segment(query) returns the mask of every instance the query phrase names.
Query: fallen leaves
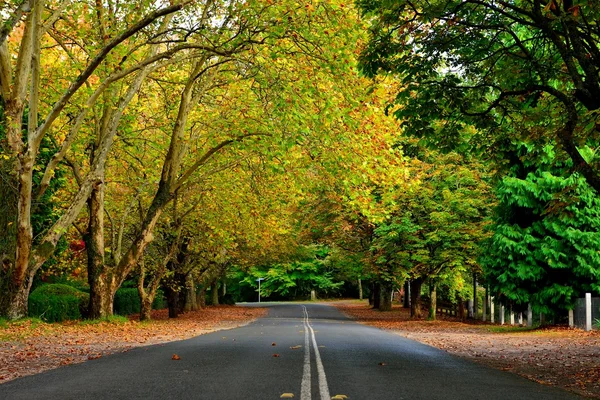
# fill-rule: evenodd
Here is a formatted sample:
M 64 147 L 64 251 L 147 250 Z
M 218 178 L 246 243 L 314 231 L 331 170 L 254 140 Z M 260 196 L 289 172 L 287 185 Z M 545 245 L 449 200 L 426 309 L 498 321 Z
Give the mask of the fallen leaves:
M 274 356 L 272 357 L 276 358 L 280 357 L 280 355 L 276 353 L 272 355 Z
M 303 346 L 299 345 L 295 345 L 297 346 L 291 346 L 290 349 L 294 350 L 299 349 Z
M 175 360 L 179 360 L 181 359 L 180 356 L 176 355 L 178 354 L 173 354 L 172 358 L 170 359 Z

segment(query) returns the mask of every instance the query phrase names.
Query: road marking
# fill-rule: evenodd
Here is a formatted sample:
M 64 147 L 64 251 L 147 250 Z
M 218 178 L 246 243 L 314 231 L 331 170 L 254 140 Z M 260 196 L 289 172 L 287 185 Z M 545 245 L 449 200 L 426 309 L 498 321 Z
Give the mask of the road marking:
M 304 334 L 305 338 L 304 345 L 305 349 L 304 360 L 303 375 L 301 385 L 301 400 L 311 400 L 311 373 L 310 350 L 310 345 L 308 329 L 308 313 L 306 307 L 302 306 L 303 308 L 303 314 Z
M 312 342 L 315 354 L 318 375 L 319 389 L 321 400 L 330 400 L 330 397 L 328 385 L 318 346 L 316 341 L 315 332 L 310 324 L 309 319 L 308 312 L 305 306 L 303 306 L 304 320 L 305 330 L 305 356 L 304 373 L 302 383 L 301 400 L 311 400 L 310 381 L 310 346 L 308 334 L 308 330 L 310 330 Z M 306 393 L 307 397 L 302 397 Z M 307 382 L 305 379 L 307 376 Z M 308 378 L 307 375 L 307 370 L 308 372 Z

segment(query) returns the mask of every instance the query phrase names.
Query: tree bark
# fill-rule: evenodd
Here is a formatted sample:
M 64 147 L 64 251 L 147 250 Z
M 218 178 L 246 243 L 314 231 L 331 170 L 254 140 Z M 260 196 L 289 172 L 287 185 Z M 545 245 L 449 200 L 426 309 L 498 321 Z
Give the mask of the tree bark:
M 184 309 L 186 312 L 190 311 L 194 311 L 198 310 L 198 307 L 196 299 L 197 298 L 196 293 L 194 280 L 192 275 L 188 273 L 188 277 L 186 279 L 186 300 Z
M 109 316 L 113 314 L 112 308 L 108 309 L 108 301 L 107 297 L 111 295 L 111 284 L 107 280 L 107 276 L 102 276 L 105 274 L 104 245 L 104 186 L 101 181 L 93 188 L 88 201 L 88 228 L 84 238 L 86 246 L 88 275 L 88 282 L 90 286 L 90 296 L 88 308 L 88 318 L 92 319 L 96 319 Z
M 478 311 L 479 305 L 477 289 L 477 275 L 475 272 L 473 275 L 473 319 L 477 319 L 478 315 Z
M 381 311 L 391 311 L 392 309 L 392 303 L 391 299 L 392 291 L 393 288 L 391 284 L 387 283 L 383 283 L 385 284 L 381 284 L 380 295 L 380 303 L 378 309 Z
M 359 300 L 363 300 L 363 292 L 362 281 L 360 278 L 357 280 L 359 292 Z
M 151 313 L 152 309 L 153 297 L 151 300 L 150 296 L 146 296 L 143 300 L 142 298 L 141 300 L 140 321 L 146 321 L 151 320 Z
M 404 308 L 409 308 L 410 306 L 410 302 L 409 297 L 410 299 L 410 287 L 409 282 L 411 282 L 407 279 L 404 284 L 404 288 L 403 305 Z
M 422 317 L 421 309 L 421 290 L 423 279 L 421 278 L 417 278 L 410 281 L 411 301 L 411 314 L 410 312 L 411 318 L 417 319 Z
M 200 288 L 197 292 L 197 304 L 198 308 L 205 308 L 206 306 L 206 286 L 202 284 Z
M 466 312 L 465 303 L 464 299 L 460 298 L 458 298 L 458 315 L 459 319 L 464 320 L 466 317 Z
M 211 285 L 211 304 L 212 306 L 216 306 L 219 305 L 219 301 L 218 284 L 218 280 L 215 280 Z
M 437 286 L 436 282 L 431 282 L 430 285 L 430 299 L 429 314 L 428 319 L 431 320 L 436 320 L 437 304 Z
M 380 282 L 374 282 L 373 287 L 373 308 L 378 309 L 380 308 L 381 302 L 381 286 Z

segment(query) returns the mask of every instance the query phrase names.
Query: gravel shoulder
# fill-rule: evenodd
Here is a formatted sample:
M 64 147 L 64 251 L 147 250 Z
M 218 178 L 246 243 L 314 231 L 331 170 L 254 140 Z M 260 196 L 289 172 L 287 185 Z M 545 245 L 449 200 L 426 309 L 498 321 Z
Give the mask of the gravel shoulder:
M 139 322 L 134 315 L 127 322 L 95 322 L 79 321 L 49 324 L 29 319 L 13 322 L 0 323 L 0 384 L 23 376 L 35 374 L 65 365 L 83 362 L 110 354 L 127 351 L 135 347 L 151 345 L 186 339 L 214 331 L 239 327 L 267 314 L 267 310 L 262 308 L 227 306 L 217 306 L 186 313 L 175 319 L 169 319 L 167 310 L 153 311 L 151 322 Z
M 437 321 L 411 320 L 407 309 L 396 306 L 389 312 L 381 312 L 370 308 L 365 302 L 352 301 L 330 302 L 349 317 L 361 323 L 392 331 L 397 334 L 438 348 L 460 357 L 495 368 L 514 373 L 543 384 L 560 387 L 587 397 L 600 399 L 600 331 L 586 332 L 582 330 L 562 327 L 554 327 L 533 329 L 515 326 L 502 326 L 475 321 L 461 322 L 455 318 L 441 317 Z

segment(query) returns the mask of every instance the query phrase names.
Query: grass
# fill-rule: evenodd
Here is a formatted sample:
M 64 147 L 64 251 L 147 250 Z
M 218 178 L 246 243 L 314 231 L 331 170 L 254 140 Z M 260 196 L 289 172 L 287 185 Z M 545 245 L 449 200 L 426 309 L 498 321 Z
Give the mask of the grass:
M 78 325 L 95 325 L 103 323 L 117 324 L 124 324 L 130 321 L 127 317 L 118 315 L 113 315 L 106 317 L 97 319 L 89 320 L 81 320 Z
M 37 329 L 41 326 L 47 325 L 45 322 L 38 318 L 27 317 L 16 320 L 9 320 L 4 318 L 0 319 L 0 341 L 18 341 L 28 337 Z M 7 332 L 2 332 L 3 330 Z
M 488 326 L 484 327 L 490 332 L 495 333 L 504 333 L 525 332 L 533 331 L 538 327 L 519 326 L 501 325 L 497 325 L 499 326 Z

